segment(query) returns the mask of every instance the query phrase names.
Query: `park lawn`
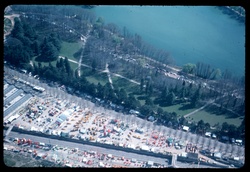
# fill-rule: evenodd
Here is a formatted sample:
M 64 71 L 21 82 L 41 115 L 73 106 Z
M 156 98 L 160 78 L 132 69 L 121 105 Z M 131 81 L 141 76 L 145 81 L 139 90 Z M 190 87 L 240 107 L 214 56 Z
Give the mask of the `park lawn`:
M 183 103 L 170 106 L 162 107 L 161 107 L 164 111 L 171 112 L 176 112 L 178 117 L 181 117 L 197 109 L 198 108 L 182 108 L 189 104 L 189 102 L 185 103 Z
M 134 95 L 135 98 L 140 102 L 141 106 L 145 105 L 145 100 L 143 99 L 139 99 L 137 98 L 143 95 Z
M 94 84 L 97 85 L 98 85 L 98 81 L 101 85 L 104 85 L 109 82 L 108 79 L 107 74 L 105 73 L 95 73 L 95 74 L 88 76 L 86 76 L 86 78 L 89 82 Z
M 202 120 L 206 123 L 207 122 L 211 125 L 209 126 L 214 126 L 214 125 L 219 123 L 220 125 L 225 122 L 229 123 L 227 124 L 232 124 L 236 126 L 236 127 L 240 126 L 241 122 L 242 122 L 242 118 L 241 117 L 237 117 L 231 118 L 226 116 L 228 115 L 224 114 L 220 114 L 220 115 L 208 112 L 207 111 L 203 109 L 204 110 L 199 111 L 196 113 L 190 116 L 187 119 L 192 122 L 193 121 L 197 122 L 201 120 Z
M 71 43 L 63 41 L 62 41 L 61 45 L 61 49 L 60 50 L 59 55 L 66 57 L 70 58 L 68 59 L 77 60 L 74 57 L 74 53 L 76 53 L 81 47 L 81 43 L 79 42 Z
M 138 89 L 139 88 L 137 84 L 134 83 L 129 81 L 126 79 L 115 76 L 111 74 L 111 78 L 114 86 L 117 86 L 120 90 L 121 88 L 126 89 L 124 90 L 128 93 L 126 94 L 129 94 L 135 91 L 135 89 Z

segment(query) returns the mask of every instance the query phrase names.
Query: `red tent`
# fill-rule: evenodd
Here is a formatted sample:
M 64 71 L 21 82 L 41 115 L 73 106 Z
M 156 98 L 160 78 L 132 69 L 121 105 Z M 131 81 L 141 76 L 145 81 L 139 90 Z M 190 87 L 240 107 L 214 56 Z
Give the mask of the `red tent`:
M 151 136 L 155 139 L 158 139 L 158 136 L 156 135 Z
M 92 165 L 93 162 L 90 160 L 88 160 L 87 163 L 88 165 Z

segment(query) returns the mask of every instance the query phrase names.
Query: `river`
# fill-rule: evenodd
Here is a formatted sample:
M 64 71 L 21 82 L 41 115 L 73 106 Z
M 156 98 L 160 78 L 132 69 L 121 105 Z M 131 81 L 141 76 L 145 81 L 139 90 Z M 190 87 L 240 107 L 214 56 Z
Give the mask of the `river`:
M 155 47 L 161 49 L 168 51 L 175 62 L 175 65 L 181 66 L 187 63 L 193 63 L 202 62 L 210 65 L 214 68 L 219 68 L 222 72 L 226 69 L 230 70 L 235 76 L 240 76 L 244 75 L 245 69 L 245 24 L 239 22 L 225 14 L 214 6 L 143 6 L 115 5 L 108 5 L 104 6 L 97 6 L 93 9 L 95 12 L 97 17 L 103 17 L 106 25 L 108 23 L 114 23 L 122 30 L 124 26 L 128 29 L 130 33 L 137 33 L 142 37 L 144 41 L 149 43 Z

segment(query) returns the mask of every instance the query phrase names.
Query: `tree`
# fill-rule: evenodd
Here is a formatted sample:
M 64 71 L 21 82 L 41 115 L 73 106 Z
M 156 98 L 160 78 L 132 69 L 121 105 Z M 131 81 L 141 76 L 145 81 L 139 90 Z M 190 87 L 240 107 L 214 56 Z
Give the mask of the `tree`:
M 67 74 L 69 75 L 70 74 L 72 69 L 71 68 L 68 58 L 69 57 L 65 57 L 64 62 L 65 69 Z
M 201 121 L 198 121 L 196 131 L 198 131 L 198 133 L 203 134 L 205 126 L 205 124 L 203 120 L 199 120 Z
M 164 87 L 161 94 L 161 98 L 162 100 L 166 100 L 167 94 L 168 96 L 168 88 L 169 87 L 165 86 Z
M 10 62 L 12 65 L 19 66 L 19 68 L 22 63 L 29 63 L 30 57 L 30 55 L 26 50 L 22 42 L 19 40 L 15 38 L 9 38 L 7 42 L 4 46 L 4 56 L 5 60 Z
M 221 73 L 220 69 L 215 69 L 217 70 L 213 70 L 211 74 L 210 79 L 215 80 L 222 78 L 221 77 Z
M 199 101 L 201 97 L 201 93 L 200 89 L 200 88 L 196 90 L 198 91 L 196 91 L 191 99 L 191 105 L 192 107 L 196 107 L 198 102 L 199 102 Z
M 42 49 L 41 54 L 38 59 L 39 61 L 50 62 L 48 61 L 53 61 L 57 60 L 59 52 L 58 51 L 56 47 L 50 42 L 45 38 L 43 43 L 42 46 L 41 51 Z
M 137 98 L 134 97 L 134 95 L 130 94 L 127 100 L 127 102 L 125 102 L 125 106 L 131 109 L 135 109 L 140 108 L 141 105 L 139 101 L 135 99 Z
M 141 106 L 140 110 L 141 114 L 145 116 L 145 117 L 151 114 L 152 112 L 153 111 L 151 106 L 147 105 L 142 105 L 144 106 Z
M 99 83 L 101 82 L 98 82 L 97 87 L 97 97 L 98 97 L 103 99 L 104 97 L 103 86 Z
M 95 58 L 94 60 L 93 58 L 91 66 L 92 68 L 92 72 L 95 72 L 96 70 L 97 63 Z
M 170 95 L 169 93 L 167 97 L 167 101 L 168 105 L 173 105 L 175 101 L 175 95 L 173 91 L 171 91 Z
M 23 22 L 23 29 L 25 32 L 24 31 L 24 36 L 28 38 L 32 41 L 34 41 L 37 37 L 35 30 L 30 26 L 31 25 L 25 22 Z
M 36 40 L 32 43 L 31 47 L 32 45 L 33 52 L 35 56 L 38 56 L 40 52 L 40 46 L 37 40 Z
M 141 77 L 140 88 L 141 93 L 143 91 L 144 83 L 144 79 L 142 78 Z
M 151 83 L 148 87 L 148 96 L 151 96 L 153 92 L 153 87 Z
M 182 72 L 190 74 L 194 74 L 196 69 L 196 65 L 191 63 L 188 63 L 184 65 L 182 69 Z
M 58 34 L 54 33 L 51 33 L 48 38 L 49 43 L 50 42 L 56 47 L 59 52 L 61 48 L 61 42 L 59 37 Z
M 186 125 L 187 123 L 187 121 L 185 117 L 183 115 L 179 120 L 179 124 L 182 125 Z
M 224 132 L 228 132 L 229 128 L 229 124 L 227 122 L 223 122 L 222 125 L 221 131 Z
M 120 103 L 125 102 L 126 102 L 128 97 L 127 98 L 127 94 L 124 88 L 121 88 L 118 93 L 118 98 L 120 102 Z
M 11 32 L 11 36 L 15 38 L 19 39 L 24 36 L 24 33 L 23 26 L 20 20 L 18 20 L 20 19 L 16 17 L 15 19 L 14 17 L 15 24 Z
M 145 101 L 145 105 L 153 106 L 154 104 L 150 97 L 148 95 Z

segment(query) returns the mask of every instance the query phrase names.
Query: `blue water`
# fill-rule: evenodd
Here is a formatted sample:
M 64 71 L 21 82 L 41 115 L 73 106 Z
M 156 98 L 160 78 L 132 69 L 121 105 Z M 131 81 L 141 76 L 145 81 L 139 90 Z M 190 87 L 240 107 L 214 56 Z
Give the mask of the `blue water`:
M 98 6 L 94 8 L 97 17 L 103 17 L 106 24 L 109 23 L 114 23 L 122 30 L 124 26 L 128 29 L 130 33 L 136 33 L 142 36 L 143 40 L 158 48 L 168 51 L 175 62 L 175 64 L 181 66 L 187 63 L 193 63 L 202 62 L 210 65 L 214 68 L 218 68 L 222 71 L 229 69 L 234 75 L 241 76 L 245 73 L 245 25 L 241 24 L 237 21 L 224 14 L 218 9 L 212 6 Z

